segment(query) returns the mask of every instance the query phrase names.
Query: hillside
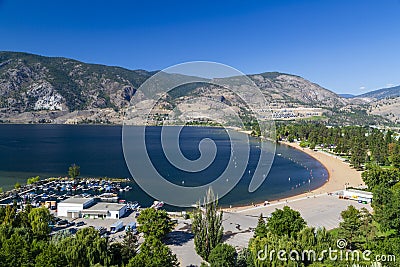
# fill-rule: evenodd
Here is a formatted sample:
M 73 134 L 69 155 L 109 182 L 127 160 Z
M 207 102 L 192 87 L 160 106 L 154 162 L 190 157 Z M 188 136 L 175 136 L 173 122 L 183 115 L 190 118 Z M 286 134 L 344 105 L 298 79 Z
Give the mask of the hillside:
M 376 90 L 366 93 L 356 96 L 358 98 L 372 98 L 378 100 L 382 100 L 380 99 L 399 97 L 400 95 L 400 86 L 394 86 L 396 87 L 385 88 Z
M 337 94 L 341 97 L 346 98 L 352 98 L 356 96 L 352 94 L 351 94 Z
M 131 99 L 145 103 L 147 98 L 146 93 L 137 91 L 138 87 L 156 72 L 151 72 L 143 70 L 129 70 L 124 68 L 84 63 L 73 59 L 48 57 L 18 52 L 0 52 L 0 122 L 13 123 L 107 123 L 122 124 L 124 109 L 128 106 Z M 368 108 L 362 100 L 359 105 L 354 101 L 343 98 L 328 90 L 299 76 L 275 72 L 248 75 L 259 86 L 278 119 L 288 117 L 281 110 L 294 109 L 296 114 L 292 119 L 302 118 L 311 109 L 318 109 L 318 116 L 331 123 L 361 124 L 366 123 L 371 124 L 385 122 L 381 117 L 370 116 L 366 112 Z M 242 114 L 245 107 L 240 98 L 225 89 L 206 84 L 194 84 L 177 88 L 159 103 L 159 113 L 167 114 L 174 108 L 182 112 L 187 111 L 187 105 L 183 104 L 191 96 L 224 99 L 224 104 L 240 107 Z M 185 80 L 186 76 L 171 74 L 166 74 L 171 79 Z M 208 109 L 203 104 L 203 109 Z
M 351 100 L 359 102 L 363 102 L 367 107 L 369 114 L 381 116 L 397 124 L 400 124 L 400 86 L 396 86 L 394 87 L 384 88 L 372 91 L 353 97 Z
M 132 71 L 117 67 L 113 67 L 91 64 L 86 64 L 75 60 L 63 58 L 52 58 L 23 53 L 5 52 L 0 52 L 0 109 L 3 116 L 19 122 L 31 122 L 27 120 L 38 118 L 45 119 L 53 119 L 67 115 L 72 112 L 85 111 L 91 110 L 95 113 L 105 109 L 117 112 L 127 104 L 136 91 L 137 87 L 153 74 L 152 73 L 140 70 Z
M 346 105 L 347 101 L 331 91 L 328 90 L 299 76 L 274 72 L 266 73 L 251 75 L 250 76 L 257 85 L 265 94 L 267 99 L 272 105 L 293 104 L 324 107 L 339 107 Z

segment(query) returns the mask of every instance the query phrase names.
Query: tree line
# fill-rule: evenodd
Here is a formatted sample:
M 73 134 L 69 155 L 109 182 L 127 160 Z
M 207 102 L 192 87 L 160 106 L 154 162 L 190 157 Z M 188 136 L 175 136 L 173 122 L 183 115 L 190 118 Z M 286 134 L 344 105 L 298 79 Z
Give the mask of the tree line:
M 49 225 L 54 223 L 54 218 L 46 207 L 33 208 L 29 205 L 25 206 L 23 210 L 19 211 L 15 202 L 13 205 L 8 205 L 0 209 L 0 266 L 15 266 L 60 267 L 69 266 L 74 267 L 99 266 L 126 266 L 130 267 L 157 266 L 173 267 L 178 265 L 177 258 L 162 241 L 173 228 L 173 223 L 166 212 L 150 208 L 143 210 L 137 219 L 139 224 L 138 231 L 144 235 L 145 240 L 142 244 L 138 244 L 138 237 L 128 230 L 121 242 L 110 242 L 108 238 L 101 237 L 98 231 L 92 227 L 86 227 L 79 230 L 73 236 L 68 229 L 58 231 L 52 234 Z
M 290 142 L 299 141 L 301 146 L 313 149 L 318 147 L 347 158 L 355 168 L 363 169 L 362 178 L 374 196 L 372 204 L 373 212 L 365 208 L 359 210 L 352 206 L 341 212 L 341 221 L 338 228 L 329 231 L 324 228 L 318 228 L 308 227 L 299 212 L 293 210 L 288 207 L 278 209 L 267 218 L 260 215 L 257 226 L 254 231 L 254 236 L 250 240 L 247 247 L 237 252 L 234 247 L 222 242 L 222 212 L 218 208 L 218 202 L 207 196 L 203 206 L 199 206 L 193 217 L 193 232 L 195 236 L 195 245 L 196 251 L 205 261 L 202 265 L 217 266 L 256 267 L 267 266 L 348 266 L 371 266 L 376 256 L 383 255 L 392 256 L 391 261 L 384 262 L 384 266 L 397 266 L 400 259 L 400 154 L 400 143 L 396 133 L 390 130 L 381 130 L 369 127 L 354 126 L 336 127 L 331 127 L 318 123 L 300 123 L 296 124 L 277 124 L 277 141 L 286 140 Z M 348 252 L 359 253 L 370 250 L 369 261 L 352 255 L 348 258 L 344 257 L 333 259 L 326 256 L 321 259 L 317 258 L 289 257 L 291 251 L 313 251 L 318 255 L 328 248 L 336 249 L 344 253 Z M 287 254 L 283 261 L 275 252 L 281 250 Z M 338 247 L 338 240 L 344 241 L 343 246 Z
M 396 133 L 389 129 L 383 130 L 366 126 L 335 126 L 329 127 L 321 123 L 294 123 L 290 124 L 277 124 L 276 131 L 276 141 L 286 140 L 292 142 L 295 140 L 299 141 L 302 147 L 307 147 L 314 149 L 318 146 L 324 149 L 341 156 L 347 157 L 352 165 L 357 169 L 361 169 L 365 168 L 367 164 L 376 164 L 380 166 L 391 166 L 395 168 L 400 167 L 400 142 Z

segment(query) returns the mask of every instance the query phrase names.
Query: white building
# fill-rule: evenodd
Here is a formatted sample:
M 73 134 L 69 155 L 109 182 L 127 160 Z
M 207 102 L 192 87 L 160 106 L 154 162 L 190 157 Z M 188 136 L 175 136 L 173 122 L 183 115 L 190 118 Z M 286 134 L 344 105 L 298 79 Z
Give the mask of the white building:
M 107 218 L 118 219 L 122 217 L 127 211 L 127 204 L 122 204 L 103 202 L 98 202 L 93 198 L 75 198 L 73 197 L 58 203 L 57 214 L 59 216 L 71 218 L 78 218 L 82 217 L 89 218 Z
M 365 191 L 353 189 L 348 189 L 343 191 L 343 197 L 347 199 L 350 199 L 355 200 L 361 202 L 371 203 L 373 198 L 373 193 Z
M 99 202 L 94 205 L 88 208 L 81 211 L 81 213 L 82 217 L 89 218 L 101 218 L 114 219 L 118 219 L 122 217 L 127 211 L 127 206 L 126 204 L 122 204 L 103 202 Z
M 95 202 L 94 198 L 75 198 L 71 197 L 57 204 L 57 215 L 59 216 L 73 218 L 79 218 L 82 210 L 89 207 L 94 204 L 95 204 Z

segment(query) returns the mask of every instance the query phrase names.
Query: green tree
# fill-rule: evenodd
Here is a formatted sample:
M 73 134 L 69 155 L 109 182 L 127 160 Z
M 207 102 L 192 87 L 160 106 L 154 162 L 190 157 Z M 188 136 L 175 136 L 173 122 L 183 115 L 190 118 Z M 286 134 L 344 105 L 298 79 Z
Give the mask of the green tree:
M 362 177 L 368 188 L 372 190 L 377 186 L 381 184 L 382 184 L 387 187 L 391 184 L 399 180 L 400 173 L 398 169 L 384 169 L 379 166 L 376 164 L 370 164 L 367 166 L 367 170 L 362 173 Z
M 1 263 L 4 266 L 28 266 L 33 261 L 31 253 L 31 248 L 30 244 L 32 240 L 27 233 L 25 229 L 19 229 L 13 233 L 9 238 L 5 239 L 2 245 L 0 253 L 0 258 L 2 259 Z
M 210 264 L 211 267 L 228 267 L 235 266 L 236 264 L 237 253 L 234 247 L 230 245 L 221 243 L 223 244 L 218 244 L 211 252 L 208 260 Z
M 44 238 L 45 237 L 50 233 L 50 229 L 49 224 L 51 220 L 51 216 L 49 211 L 47 208 L 43 207 L 38 207 L 40 208 L 34 208 L 29 212 L 28 216 L 33 234 L 38 237 Z
M 254 260 L 250 251 L 248 248 L 243 248 L 238 254 L 237 258 L 236 267 L 254 267 Z
M 31 228 L 31 222 L 29 218 L 29 213 L 32 211 L 33 207 L 29 204 L 27 204 L 22 211 L 18 212 L 15 217 L 15 221 L 14 225 L 15 225 L 19 227 L 28 228 L 28 229 Z
M 350 163 L 357 169 L 361 169 L 361 166 L 365 161 L 367 153 L 366 148 L 363 142 L 362 142 L 358 139 L 357 139 L 353 142 L 355 143 L 352 147 L 351 152 Z
M 393 191 L 389 188 L 382 184 L 381 184 L 373 188 L 373 194 L 374 198 L 372 204 L 373 209 L 375 214 L 374 218 L 379 224 L 381 230 L 386 231 L 391 229 L 392 209 Z
M 374 209 L 375 217 L 376 221 L 380 224 L 381 229 L 385 231 L 391 230 L 395 230 L 398 235 L 400 234 L 400 189 L 397 185 L 392 188 L 388 188 L 382 185 L 380 185 L 373 190 L 374 196 L 374 200 L 372 204 Z
M 47 243 L 46 245 L 41 252 L 41 253 L 36 256 L 35 263 L 36 261 L 35 266 L 38 267 L 46 266 L 47 267 L 63 267 L 67 265 L 66 259 L 65 258 L 58 248 L 58 247 L 51 243 Z
M 108 265 L 109 261 L 108 248 L 107 239 L 101 238 L 97 230 L 92 227 L 87 227 L 82 229 L 81 229 L 76 233 L 75 237 L 68 237 L 62 240 L 59 244 L 60 249 L 63 253 L 68 263 L 68 266 L 75 267 L 81 267 L 90 266 L 99 263 L 103 265 Z
M 298 233 L 296 241 L 303 247 L 306 248 L 314 247 L 316 245 L 317 241 L 315 233 L 315 228 L 311 227 L 305 227 Z
M 21 188 L 21 184 L 18 182 L 16 182 L 14 186 L 14 189 L 20 189 Z
M 300 147 L 304 148 L 308 146 L 309 145 L 308 142 L 305 141 L 301 141 L 299 145 L 300 145 Z
M 157 210 L 153 208 L 148 208 L 142 211 L 141 211 L 139 216 L 138 216 L 137 220 L 139 224 L 138 231 L 143 233 L 146 238 L 150 236 L 160 239 L 164 238 L 173 229 L 174 223 L 173 223 L 165 210 Z
M 290 237 L 296 237 L 298 232 L 302 230 L 306 225 L 306 223 L 298 211 L 293 210 L 286 205 L 282 210 L 277 208 L 271 215 L 271 219 L 270 217 L 267 222 L 267 226 L 268 230 L 277 235 L 280 236 L 286 235 Z
M 113 266 L 119 266 L 123 263 L 122 254 L 122 243 L 118 242 L 111 243 L 108 249 L 108 254 L 110 258 L 110 262 L 109 264 Z M 128 258 L 128 261 L 123 264 L 126 264 L 129 260 Z
M 260 214 L 257 225 L 255 229 L 254 237 L 261 236 L 259 237 L 264 237 L 266 236 L 268 231 L 265 220 L 264 219 L 262 214 Z
M 27 183 L 28 185 L 38 182 L 40 179 L 40 177 L 38 176 L 34 177 L 32 177 L 27 179 Z
M 361 236 L 365 238 L 367 244 L 368 246 L 369 241 L 373 240 L 375 238 L 376 234 L 376 228 L 373 223 L 373 217 L 371 213 L 364 207 L 360 209 L 360 215 L 361 225 L 360 230 Z
M 396 168 L 400 168 L 400 145 L 397 144 L 393 150 L 393 151 L 390 155 L 390 159 L 392 166 Z
M 211 251 L 214 248 L 220 243 L 222 242 L 223 229 L 222 224 L 222 218 L 223 214 L 222 211 L 218 211 L 218 201 L 215 197 L 213 192 L 211 188 L 208 191 L 204 200 L 204 208 L 200 207 L 200 202 L 197 208 L 193 215 L 192 226 L 192 230 L 194 234 L 194 240 L 196 252 L 205 260 L 207 261 Z
M 133 258 L 136 254 L 136 250 L 138 246 L 138 240 L 136 236 L 134 235 L 132 231 L 128 231 L 125 236 L 122 242 L 121 253 L 121 257 L 124 264 L 127 264 L 131 258 Z
M 144 267 L 142 266 L 151 267 L 161 267 L 159 266 L 168 267 L 172 267 L 179 266 L 176 255 L 172 253 L 170 249 L 157 238 L 153 236 L 149 236 L 145 240 L 140 247 L 140 252 L 136 256 L 131 259 L 127 265 L 127 267 Z
M 7 205 L 4 209 L 4 214 L 2 220 L 2 224 L 8 225 L 11 226 L 13 225 L 16 219 L 16 206 L 12 205 Z
M 72 236 L 71 232 L 67 229 L 63 229 L 56 232 L 51 236 L 50 241 L 50 242 L 54 244 L 58 244 L 63 240 L 67 238 Z
M 360 234 L 360 228 L 362 225 L 361 216 L 360 211 L 355 208 L 354 206 L 350 205 L 347 209 L 341 212 L 341 216 L 343 220 L 339 225 L 339 231 L 343 238 L 344 237 L 349 243 L 349 246 L 351 250 L 353 247 L 353 242 L 356 237 Z
M 72 164 L 69 168 L 68 173 L 69 177 L 73 179 L 77 178 L 80 174 L 80 167 L 78 165 L 74 164 Z
M 315 149 L 316 145 L 315 143 L 311 143 L 310 145 L 310 149 Z
M 250 240 L 249 245 L 249 250 L 251 254 L 251 258 L 253 261 L 253 266 L 259 267 L 280 266 L 288 266 L 290 267 L 301 266 L 301 259 L 294 260 L 290 260 L 288 256 L 291 250 L 297 249 L 297 245 L 295 239 L 286 235 L 282 236 L 279 236 L 270 232 L 269 232 L 266 238 L 256 237 Z M 277 251 L 285 251 L 286 255 L 286 260 L 281 259 L 285 257 L 278 258 Z

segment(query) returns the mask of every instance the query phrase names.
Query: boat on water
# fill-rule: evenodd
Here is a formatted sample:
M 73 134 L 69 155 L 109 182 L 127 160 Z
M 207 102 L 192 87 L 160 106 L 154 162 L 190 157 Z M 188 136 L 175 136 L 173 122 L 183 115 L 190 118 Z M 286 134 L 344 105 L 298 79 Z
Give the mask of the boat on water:
M 152 206 L 151 207 L 151 208 L 158 209 L 162 208 L 164 204 L 164 202 L 162 201 L 154 201 Z
M 118 202 L 118 194 L 112 193 L 104 193 L 98 196 L 99 197 L 101 201 L 108 202 Z
M 140 208 L 140 204 L 136 201 L 132 202 L 128 202 L 128 208 L 132 210 L 138 210 Z

